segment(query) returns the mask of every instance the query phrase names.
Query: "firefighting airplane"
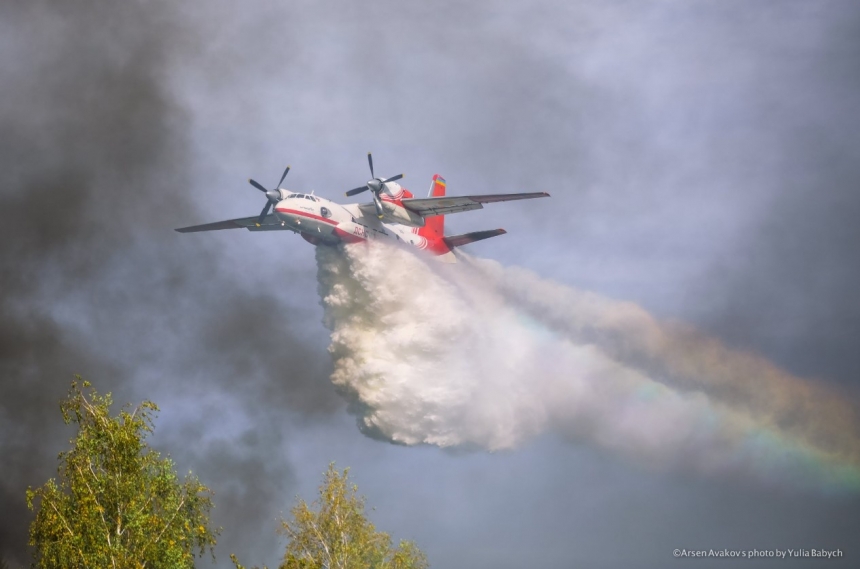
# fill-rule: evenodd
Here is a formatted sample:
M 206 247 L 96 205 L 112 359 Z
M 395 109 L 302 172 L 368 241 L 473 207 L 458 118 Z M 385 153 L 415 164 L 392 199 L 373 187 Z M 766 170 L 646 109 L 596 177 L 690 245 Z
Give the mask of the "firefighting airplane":
M 542 192 L 461 196 L 446 196 L 446 182 L 440 175 L 434 175 L 428 198 L 418 198 L 397 183 L 405 175 L 401 174 L 388 178 L 375 177 L 372 156 L 368 152 L 368 161 L 372 178 L 365 185 L 348 191 L 346 195 L 351 196 L 367 191 L 371 191 L 372 201 L 364 204 L 338 204 L 311 194 L 295 193 L 280 187 L 291 167 L 286 168 L 276 189 L 270 191 L 252 179 L 250 184 L 265 194 L 268 201 L 259 216 L 241 218 L 175 229 L 182 233 L 241 228 L 253 231 L 289 230 L 299 234 L 313 245 L 335 245 L 339 243 L 354 243 L 385 238 L 408 244 L 429 252 L 444 262 L 457 262 L 452 250 L 457 247 L 506 233 L 504 229 L 485 230 L 453 236 L 444 236 L 444 215 L 482 208 L 485 203 L 548 197 L 548 193 Z M 268 213 L 274 205 L 274 213 Z

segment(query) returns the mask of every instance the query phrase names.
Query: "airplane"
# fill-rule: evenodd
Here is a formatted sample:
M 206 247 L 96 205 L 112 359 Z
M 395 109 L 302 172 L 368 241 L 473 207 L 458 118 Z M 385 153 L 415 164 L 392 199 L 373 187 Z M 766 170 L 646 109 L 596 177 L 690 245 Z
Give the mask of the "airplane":
M 483 208 L 483 204 L 515 200 L 549 197 L 548 193 L 542 192 L 456 196 L 446 196 L 446 181 L 438 174 L 433 176 L 428 198 L 417 198 L 408 190 L 396 182 L 405 176 L 400 174 L 387 178 L 375 177 L 372 156 L 368 152 L 368 161 L 372 179 L 362 186 L 346 191 L 346 197 L 367 191 L 371 192 L 372 201 L 368 203 L 339 204 L 315 195 L 293 192 L 280 187 L 291 168 L 287 166 L 275 190 L 270 190 L 250 178 L 251 185 L 266 195 L 267 202 L 259 216 L 234 219 L 175 229 L 181 233 L 243 228 L 253 231 L 289 230 L 299 234 L 312 245 L 336 245 L 388 239 L 407 244 L 428 252 L 443 262 L 457 262 L 452 249 L 471 243 L 507 233 L 504 229 L 485 230 L 452 236 L 444 236 L 444 215 Z

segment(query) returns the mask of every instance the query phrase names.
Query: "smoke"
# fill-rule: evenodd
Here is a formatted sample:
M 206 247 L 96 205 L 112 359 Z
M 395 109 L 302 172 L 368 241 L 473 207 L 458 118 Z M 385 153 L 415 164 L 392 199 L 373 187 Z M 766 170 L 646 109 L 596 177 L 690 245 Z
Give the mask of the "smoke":
M 361 430 L 369 436 L 407 445 L 424 444 L 494 450 L 512 449 L 544 431 L 554 432 L 572 441 L 615 453 L 653 468 L 675 468 L 737 475 L 748 474 L 808 486 L 860 490 L 856 419 L 849 404 L 826 389 L 787 374 L 755 355 L 733 351 L 687 326 L 661 323 L 638 306 L 545 281 L 523 270 L 461 255 L 462 263 L 445 267 L 401 249 L 379 245 L 370 247 L 317 248 L 319 287 L 334 360 L 333 382 L 350 402 Z
M 324 415 L 338 408 L 337 398 L 317 379 L 328 374 L 327 354 L 290 330 L 288 322 L 272 310 L 288 310 L 274 293 L 248 291 L 220 261 L 213 239 L 186 239 L 171 228 L 199 222 L 189 136 L 190 114 L 177 98 L 168 78 L 175 65 L 196 60 L 200 37 L 182 11 L 165 2 L 36 1 L 4 3 L 0 9 L 0 42 L 3 48 L 0 77 L 5 92 L 0 104 L 0 168 L 3 172 L 0 213 L 0 449 L 7 465 L 0 484 L 0 555 L 14 566 L 28 563 L 27 529 L 31 516 L 23 499 L 27 486 L 38 486 L 56 473 L 56 457 L 70 439 L 56 407 L 74 373 L 81 373 L 101 391 L 112 391 L 117 403 L 152 399 L 166 411 L 156 428 L 158 449 L 176 457 L 179 471 L 195 470 L 217 494 L 213 524 L 225 526 L 222 555 L 275 548 L 275 532 L 258 532 L 258 520 L 275 520 L 277 499 L 293 481 L 289 460 L 272 451 L 288 437 L 285 410 L 298 419 Z M 266 419 L 266 425 L 249 434 L 249 416 Z M 243 428 L 227 431 L 221 428 L 226 415 Z M 260 248 L 260 260 L 270 255 Z

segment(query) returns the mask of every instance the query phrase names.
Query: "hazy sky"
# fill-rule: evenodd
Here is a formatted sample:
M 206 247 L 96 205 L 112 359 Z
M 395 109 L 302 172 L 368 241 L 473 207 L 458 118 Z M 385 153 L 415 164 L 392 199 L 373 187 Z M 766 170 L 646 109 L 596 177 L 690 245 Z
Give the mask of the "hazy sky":
M 546 279 L 638 304 L 660 318 L 686 322 L 740 350 L 761 355 L 783 369 L 856 401 L 860 393 L 860 254 L 860 10 L 850 1 L 572 2 L 118 2 L 29 0 L 0 6 L 0 165 L 4 176 L 0 196 L 0 447 L 6 465 L 0 486 L 0 548 L 13 563 L 27 564 L 25 489 L 54 475 L 56 454 L 70 437 L 56 406 L 76 372 L 121 402 L 153 399 L 162 409 L 153 443 L 215 490 L 215 522 L 225 528 L 215 553 L 222 568 L 233 551 L 247 564 L 277 564 L 283 545 L 275 534 L 277 518 L 299 494 L 310 498 L 330 460 L 351 468 L 379 528 L 418 542 L 436 567 L 666 567 L 675 548 L 841 548 L 846 556 L 827 564 L 856 565 L 860 497 L 650 467 L 545 434 L 516 450 L 491 453 L 390 445 L 362 436 L 328 378 L 332 368 L 319 300 L 314 248 L 293 234 L 231 232 L 179 235 L 172 228 L 258 213 L 264 202 L 246 178 L 270 185 L 292 164 L 285 186 L 335 199 L 367 179 L 366 151 L 373 150 L 377 174 L 407 173 L 403 185 L 422 195 L 436 172 L 446 177 L 450 194 L 549 190 L 551 200 L 496 205 L 448 219 L 450 234 L 503 226 L 510 234 L 471 246 L 471 254 L 530 269 Z M 727 561 L 696 560 L 696 567 L 731 566 Z

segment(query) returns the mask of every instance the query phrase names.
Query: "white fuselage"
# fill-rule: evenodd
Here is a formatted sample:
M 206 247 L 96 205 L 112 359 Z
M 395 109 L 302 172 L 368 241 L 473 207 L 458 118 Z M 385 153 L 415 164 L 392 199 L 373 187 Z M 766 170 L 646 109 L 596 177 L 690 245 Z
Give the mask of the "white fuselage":
M 292 193 L 281 189 L 284 198 L 275 205 L 274 214 L 284 227 L 300 234 L 308 241 L 315 244 L 323 244 L 352 243 L 383 238 L 402 242 L 422 249 L 426 247 L 427 240 L 416 233 L 418 229 L 395 223 L 386 223 L 371 215 L 365 216 L 358 204 L 341 204 L 310 194 Z M 386 210 L 394 205 L 386 202 Z

